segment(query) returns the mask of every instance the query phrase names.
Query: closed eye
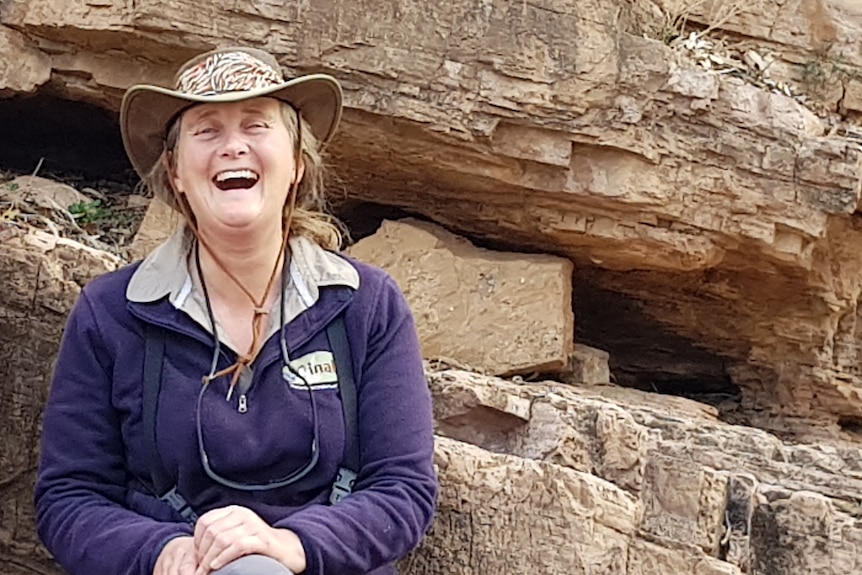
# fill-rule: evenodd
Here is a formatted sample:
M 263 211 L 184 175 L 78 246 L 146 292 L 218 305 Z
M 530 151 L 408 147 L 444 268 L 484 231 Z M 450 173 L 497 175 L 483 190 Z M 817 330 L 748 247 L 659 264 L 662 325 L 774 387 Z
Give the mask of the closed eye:
M 213 127 L 209 126 L 206 126 L 195 129 L 193 133 L 196 136 L 214 134 L 217 130 Z

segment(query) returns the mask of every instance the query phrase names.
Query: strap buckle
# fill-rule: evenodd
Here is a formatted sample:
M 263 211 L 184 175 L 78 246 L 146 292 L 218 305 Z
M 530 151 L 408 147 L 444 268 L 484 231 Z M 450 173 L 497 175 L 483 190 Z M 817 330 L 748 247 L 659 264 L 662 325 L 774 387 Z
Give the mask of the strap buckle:
M 340 467 L 337 476 L 336 480 L 333 484 L 332 491 L 330 497 L 330 503 L 333 505 L 339 502 L 352 492 L 353 486 L 357 477 L 357 473 L 345 467 Z
M 184 520 L 193 525 L 198 521 L 198 516 L 183 496 L 178 493 L 176 485 L 158 499 L 165 502 L 169 505 L 182 516 Z

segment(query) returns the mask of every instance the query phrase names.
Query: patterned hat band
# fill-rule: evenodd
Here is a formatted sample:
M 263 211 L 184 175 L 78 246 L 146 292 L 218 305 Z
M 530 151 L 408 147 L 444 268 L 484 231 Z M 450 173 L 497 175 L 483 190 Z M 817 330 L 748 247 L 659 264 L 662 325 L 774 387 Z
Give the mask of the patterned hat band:
M 238 51 L 215 53 L 185 70 L 178 76 L 176 89 L 181 92 L 199 96 L 209 96 L 229 92 L 240 92 L 270 87 L 284 82 L 282 73 L 248 53 Z

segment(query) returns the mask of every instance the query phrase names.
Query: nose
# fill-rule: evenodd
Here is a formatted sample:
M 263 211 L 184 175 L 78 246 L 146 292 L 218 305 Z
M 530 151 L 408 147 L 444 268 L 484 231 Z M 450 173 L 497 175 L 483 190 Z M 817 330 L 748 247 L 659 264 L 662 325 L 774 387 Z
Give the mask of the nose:
M 248 153 L 249 149 L 248 144 L 240 130 L 227 130 L 224 136 L 223 143 L 221 147 L 220 154 L 224 157 L 239 157 Z

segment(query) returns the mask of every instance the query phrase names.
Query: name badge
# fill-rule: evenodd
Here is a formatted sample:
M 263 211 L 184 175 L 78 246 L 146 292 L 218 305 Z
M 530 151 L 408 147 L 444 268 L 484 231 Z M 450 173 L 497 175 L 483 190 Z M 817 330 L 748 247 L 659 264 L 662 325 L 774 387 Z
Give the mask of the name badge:
M 331 351 L 316 351 L 293 360 L 290 365 L 307 383 L 313 389 L 322 389 L 337 388 L 338 379 L 333 355 Z M 298 389 L 305 389 L 305 385 L 302 380 L 294 376 L 288 377 L 289 370 L 285 369 L 285 378 L 291 387 Z

